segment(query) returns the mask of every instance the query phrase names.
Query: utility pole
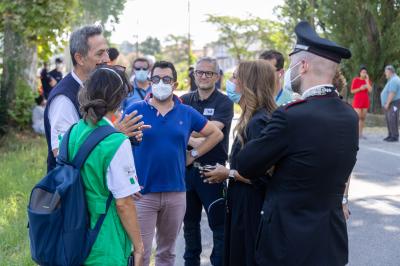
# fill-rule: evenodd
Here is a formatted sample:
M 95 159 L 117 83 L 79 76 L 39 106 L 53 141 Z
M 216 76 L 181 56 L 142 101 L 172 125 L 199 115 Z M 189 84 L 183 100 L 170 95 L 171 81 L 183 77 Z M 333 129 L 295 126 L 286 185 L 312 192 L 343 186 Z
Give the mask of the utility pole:
M 188 66 L 189 68 L 192 62 L 191 61 L 191 42 L 190 25 L 190 0 L 188 0 Z

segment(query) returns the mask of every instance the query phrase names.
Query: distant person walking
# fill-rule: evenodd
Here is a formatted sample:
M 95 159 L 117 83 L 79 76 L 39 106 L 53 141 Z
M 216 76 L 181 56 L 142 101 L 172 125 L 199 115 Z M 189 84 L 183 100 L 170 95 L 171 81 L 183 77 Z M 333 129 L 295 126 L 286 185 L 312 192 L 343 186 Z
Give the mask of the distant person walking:
M 44 113 L 45 107 L 47 102 L 42 95 L 41 95 L 34 99 L 37 105 L 33 108 L 32 113 L 32 127 L 35 133 L 43 135 L 45 134 L 44 123 Z
M 357 113 L 359 118 L 359 138 L 365 138 L 363 135 L 363 129 L 364 127 L 368 109 L 370 105 L 369 94 L 372 90 L 372 83 L 369 78 L 366 67 L 362 66 L 359 72 L 359 76 L 354 78 L 351 85 L 351 91 L 354 95 L 353 103 L 353 107 Z
M 397 142 L 399 139 L 399 130 L 398 125 L 399 121 L 400 97 L 400 78 L 396 73 L 394 68 L 391 64 L 385 67 L 385 75 L 387 82 L 381 94 L 381 104 L 385 111 L 385 115 L 388 129 L 388 136 L 383 140 L 389 142 Z

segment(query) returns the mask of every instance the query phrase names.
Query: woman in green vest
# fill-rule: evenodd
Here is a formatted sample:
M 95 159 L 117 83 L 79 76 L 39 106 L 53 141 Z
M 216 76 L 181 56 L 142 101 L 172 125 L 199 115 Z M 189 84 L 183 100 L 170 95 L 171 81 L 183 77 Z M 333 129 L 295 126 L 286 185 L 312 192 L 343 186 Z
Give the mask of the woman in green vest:
M 115 133 L 108 136 L 93 149 L 81 170 L 90 217 L 90 222 L 93 229 L 99 216 L 106 212 L 106 200 L 111 192 L 114 198 L 111 204 L 97 238 L 84 265 L 95 265 L 124 266 L 128 265 L 128 259 L 132 252 L 132 242 L 134 247 L 135 266 L 142 265 L 144 248 L 137 219 L 136 208 L 132 196 L 141 190 L 137 180 L 135 167 L 129 139 L 122 133 Z M 127 80 L 123 71 L 115 67 L 99 66 L 91 74 L 79 94 L 80 110 L 83 118 L 73 127 L 70 136 L 69 147 L 69 156 L 73 158 L 84 141 L 95 128 L 106 125 L 114 126 L 111 121 L 113 116 L 128 93 L 129 87 Z

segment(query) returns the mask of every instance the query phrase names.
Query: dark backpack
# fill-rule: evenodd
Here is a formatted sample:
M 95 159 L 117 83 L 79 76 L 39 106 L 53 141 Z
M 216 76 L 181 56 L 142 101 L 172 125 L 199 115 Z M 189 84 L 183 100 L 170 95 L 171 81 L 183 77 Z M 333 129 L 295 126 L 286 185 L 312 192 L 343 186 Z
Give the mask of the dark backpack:
M 112 126 L 101 126 L 95 129 L 84 142 L 71 163 L 68 159 L 68 148 L 69 136 L 73 125 L 64 136 L 61 145 L 56 168 L 49 172 L 32 190 L 28 207 L 29 231 L 31 255 L 33 260 L 40 265 L 62 266 L 77 265 L 82 265 L 88 256 L 95 241 L 113 198 L 111 192 L 107 200 L 106 207 L 106 213 L 101 215 L 93 229 L 90 228 L 90 218 L 87 206 L 84 188 L 80 170 L 92 150 L 105 138 L 116 131 Z

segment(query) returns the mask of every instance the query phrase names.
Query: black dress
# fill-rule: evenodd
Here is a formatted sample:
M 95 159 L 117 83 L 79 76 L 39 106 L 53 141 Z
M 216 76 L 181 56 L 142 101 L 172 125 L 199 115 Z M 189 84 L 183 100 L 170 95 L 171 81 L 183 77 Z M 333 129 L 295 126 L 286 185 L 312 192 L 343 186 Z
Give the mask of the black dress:
M 224 266 L 251 266 L 255 265 L 255 246 L 257 231 L 261 217 L 260 213 L 264 199 L 267 177 L 266 176 L 255 179 L 252 179 L 252 186 L 239 181 L 233 181 L 229 183 L 227 194 L 227 200 L 225 232 L 224 259 Z M 262 131 L 266 126 L 271 117 L 265 109 L 259 109 L 250 120 L 246 128 L 246 136 L 245 143 L 260 136 Z M 233 144 L 230 159 L 230 169 L 236 169 L 236 157 L 241 149 L 241 145 L 237 137 Z

